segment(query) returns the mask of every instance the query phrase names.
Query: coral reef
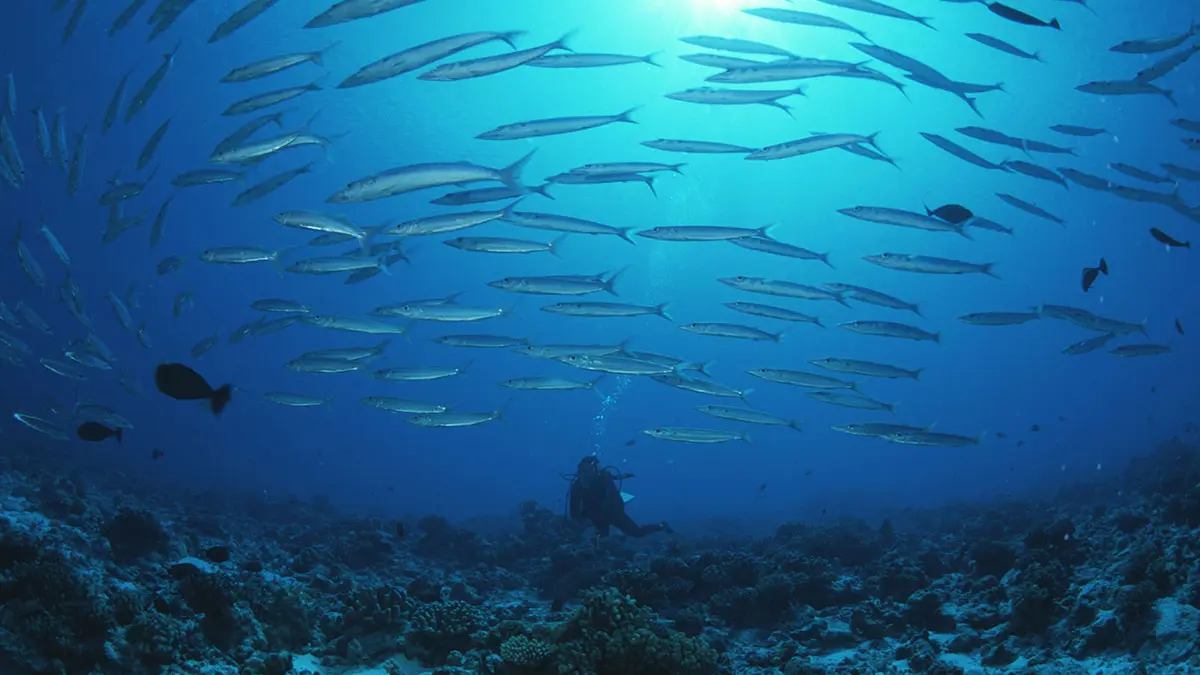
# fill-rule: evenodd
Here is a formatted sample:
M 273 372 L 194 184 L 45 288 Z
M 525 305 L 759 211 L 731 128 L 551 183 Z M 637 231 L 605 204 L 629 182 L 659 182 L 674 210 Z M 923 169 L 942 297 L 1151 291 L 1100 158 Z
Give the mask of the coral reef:
M 927 512 L 898 514 L 875 526 L 853 519 L 822 524 L 784 523 L 768 537 L 753 539 L 662 537 L 643 540 L 592 540 L 537 503 L 522 503 L 514 527 L 483 534 L 433 515 L 421 519 L 407 540 L 385 522 L 337 512 L 327 501 L 241 504 L 209 495 L 171 499 L 120 487 L 11 466 L 0 483 L 0 672 L 40 675 L 132 675 L 191 672 L 284 675 L 366 666 L 407 673 L 414 662 L 435 673 L 507 675 L 721 675 L 737 673 L 811 675 L 908 671 L 941 675 L 1055 673 L 1182 673 L 1181 666 L 1200 666 L 1200 574 L 1194 564 L 1200 549 L 1191 529 L 1200 524 L 1200 452 L 1179 442 L 1137 460 L 1113 484 L 1071 486 L 1049 501 L 963 505 Z M 216 544 L 231 550 L 230 560 L 204 556 Z

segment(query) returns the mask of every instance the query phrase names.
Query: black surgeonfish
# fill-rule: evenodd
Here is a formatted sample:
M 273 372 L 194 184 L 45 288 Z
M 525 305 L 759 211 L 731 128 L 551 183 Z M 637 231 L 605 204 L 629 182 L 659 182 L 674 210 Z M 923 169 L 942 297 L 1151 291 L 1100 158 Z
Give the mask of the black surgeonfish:
M 961 224 L 974 217 L 973 212 L 964 206 L 956 204 L 947 204 L 931 210 L 926 206 L 927 215 L 935 217 L 952 224 Z
M 123 430 L 119 428 L 113 429 L 96 422 L 85 422 L 78 427 L 77 434 L 81 439 L 92 442 L 101 442 L 111 437 L 115 437 L 119 444 L 122 440 L 123 434 Z
M 1170 247 L 1177 247 L 1190 248 L 1190 242 L 1181 242 L 1175 239 L 1158 228 L 1151 227 L 1149 231 L 1152 236 L 1158 241 Z
M 1101 258 L 1098 267 L 1086 267 L 1083 271 L 1082 283 L 1083 291 L 1086 292 L 1091 288 L 1100 273 L 1104 273 L 1107 276 L 1109 272 L 1105 258 Z
M 160 392 L 177 400 L 210 400 L 212 413 L 216 416 L 222 412 L 231 399 L 231 385 L 227 384 L 217 389 L 212 388 L 203 377 L 185 365 L 177 363 L 160 364 L 155 371 L 156 385 Z
M 1025 25 L 1043 27 L 1049 27 L 1057 30 L 1061 30 L 1061 26 L 1057 19 L 1051 19 L 1048 23 L 1007 5 L 997 2 L 985 3 L 989 10 L 1001 17 L 1011 21 Z

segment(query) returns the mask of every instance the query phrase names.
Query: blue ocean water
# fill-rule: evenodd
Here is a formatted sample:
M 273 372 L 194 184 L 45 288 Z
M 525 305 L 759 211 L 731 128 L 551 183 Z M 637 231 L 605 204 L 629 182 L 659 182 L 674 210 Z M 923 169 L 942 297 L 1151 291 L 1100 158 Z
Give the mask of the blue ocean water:
M 52 441 L 8 418 L 1 433 L 15 442 L 44 445 L 67 466 L 126 473 L 148 483 L 278 498 L 324 494 L 344 508 L 384 514 L 439 513 L 454 518 L 508 513 L 523 499 L 561 507 L 564 474 L 589 452 L 637 476 L 625 485 L 635 519 L 683 524 L 727 517 L 751 527 L 1049 489 L 1087 479 L 1178 433 L 1194 418 L 1196 355 L 1173 322 L 1189 328 L 1197 319 L 1189 249 L 1168 250 L 1146 232 L 1153 225 L 1186 240 L 1194 223 L 1175 209 L 968 165 L 929 144 L 919 132 L 941 133 L 994 161 L 1030 159 L 1018 149 L 980 143 L 952 131 L 971 124 L 1074 148 L 1074 155 L 1034 156 L 1043 167 L 1070 167 L 1133 185 L 1106 165 L 1119 161 L 1161 173 L 1160 164 L 1197 165 L 1172 117 L 1198 117 L 1193 63 L 1159 80 L 1175 96 L 1098 96 L 1074 89 L 1085 81 L 1130 78 L 1162 56 L 1110 53 L 1121 40 L 1182 32 L 1196 6 L 1180 1 L 1133 8 L 1112 1 L 1024 3 L 1021 9 L 1062 23 L 1062 31 L 1006 23 L 979 3 L 910 2 L 905 9 L 932 18 L 931 28 L 815 3 L 768 3 L 734 0 L 614 0 L 603 2 L 429 0 L 372 18 L 314 30 L 302 26 L 328 6 L 325 0 L 289 0 L 214 45 L 207 38 L 242 2 L 199 0 L 170 29 L 148 43 L 147 8 L 113 38 L 106 32 L 125 2 L 90 0 L 71 39 L 61 41 L 71 7 L 53 13 L 47 3 L 13 2 L 0 26 L 0 71 L 14 73 L 17 116 L 10 122 L 29 173 L 22 190 L 0 187 L 5 239 L 18 229 L 48 274 L 46 290 L 35 289 L 12 256 L 0 270 L 0 300 L 30 305 L 54 327 L 50 336 L 28 327 L 13 333 L 32 348 L 22 367 L 4 366 L 6 410 L 46 417 L 78 400 L 103 403 L 133 423 L 121 445 Z M 586 163 L 620 161 L 686 162 L 681 175 L 659 174 L 653 194 L 641 184 L 551 186 L 554 201 L 531 195 L 519 208 L 569 215 L 636 230 L 673 225 L 774 226 L 772 237 L 828 254 L 833 267 L 755 253 L 731 245 L 569 235 L 561 257 L 470 254 L 440 244 L 445 234 L 404 245 L 411 259 L 362 284 L 279 272 L 273 264 L 214 266 L 196 259 L 204 249 L 232 245 L 285 249 L 312 239 L 271 221 L 283 209 L 319 209 L 370 227 L 449 211 L 429 204 L 436 189 L 361 204 L 329 205 L 325 198 L 352 180 L 410 163 L 467 161 L 493 168 L 537 150 L 523 176 L 529 184 Z M 677 58 L 701 50 L 678 39 L 707 33 L 777 45 L 806 57 L 866 62 L 849 33 L 771 23 L 741 12 L 763 4 L 813 11 L 851 22 L 875 42 L 934 66 L 953 79 L 1005 86 L 977 97 L 982 119 L 954 95 L 909 83 L 905 95 L 880 81 L 828 77 L 804 81 L 805 96 L 786 99 L 792 114 L 767 106 L 706 106 L 670 100 L 664 94 L 701 86 L 712 71 Z M 554 375 L 590 379 L 593 374 L 499 350 L 453 349 L 430 340 L 448 333 L 496 333 L 544 343 L 621 343 L 694 362 L 711 361 L 714 381 L 743 390 L 753 408 L 803 422 L 803 430 L 751 427 L 753 443 L 685 444 L 652 439 L 641 431 L 668 425 L 742 431 L 747 426 L 704 417 L 695 406 L 728 403 L 637 377 L 607 375 L 593 392 L 511 392 L 496 383 L 515 376 Z M 285 331 L 228 345 L 232 331 L 258 317 L 250 302 L 271 296 L 301 301 L 323 314 L 363 316 L 379 305 L 460 293 L 463 304 L 514 309 L 513 316 L 465 326 L 416 322 L 376 365 L 470 365 L 463 376 L 423 383 L 381 382 L 364 373 L 312 375 L 285 370 L 286 361 L 313 349 L 374 345 L 380 340 L 298 324 Z M 413 73 L 361 88 L 337 89 L 337 83 L 371 61 L 440 36 L 483 30 L 522 30 L 522 49 L 567 35 L 575 51 L 654 55 L 658 64 L 566 70 L 527 67 L 459 83 L 422 81 Z M 311 130 L 334 139 L 329 147 L 289 150 L 252 169 L 243 184 L 175 189 L 169 178 L 203 166 L 213 146 L 250 117 L 222 117 L 227 105 L 256 93 L 313 82 L 322 87 L 281 106 L 289 130 L 314 117 Z M 594 274 L 627 267 L 617 287 L 622 302 L 668 306 L 672 318 L 582 319 L 541 313 L 555 298 L 506 294 L 486 282 L 515 275 Z M 756 368 L 811 369 L 808 360 L 829 357 L 865 359 L 925 370 L 918 381 L 860 378 L 863 393 L 896 405 L 895 415 L 831 406 L 744 372 Z M 1062 355 L 1064 346 L 1094 334 L 1056 319 L 1003 328 L 967 325 L 955 318 L 970 312 L 1026 310 L 1046 302 L 1146 324 L 1147 336 L 1121 336 L 1111 344 L 1169 344 L 1171 353 L 1148 358 Z M 804 137 L 813 132 L 872 134 L 897 167 L 834 150 L 773 162 L 749 162 L 736 155 L 677 155 L 641 146 L 656 137 L 718 141 L 756 148 Z M 89 371 L 86 383 L 61 378 L 37 364 L 87 333 L 56 298 L 65 271 L 36 230 L 41 217 L 63 243 L 96 332 L 118 356 L 113 372 Z M 864 304 L 772 299 L 730 289 L 716 279 L 736 275 L 864 285 L 921 305 L 923 317 Z M 837 212 L 859 204 L 922 211 L 922 204 L 959 203 L 1014 230 L 1013 236 L 977 229 L 967 238 L 856 221 Z M 67 199 L 65 173 L 39 159 L 31 106 L 65 111 L 69 139 L 86 138 L 86 164 L 78 195 Z M 503 410 L 503 420 L 458 429 L 421 429 L 358 401 L 370 395 L 402 396 L 473 411 Z M 235 384 L 233 404 L 219 417 L 154 391 L 154 367 L 173 360 L 191 364 L 213 384 Z M 637 122 L 524 141 L 477 141 L 476 135 L 503 124 L 544 118 L 630 111 Z M 983 440 L 977 448 L 912 447 L 838 433 L 830 426 L 865 421 L 906 423 Z M 876 268 L 860 257 L 890 251 L 994 263 L 998 277 L 919 275 Z M 173 65 L 144 112 L 100 135 L 105 110 L 122 75 L 131 72 L 126 102 L 178 43 Z M 96 203 L 112 178 L 143 179 L 157 174 L 124 209 L 146 223 L 103 245 L 107 210 Z M 326 49 L 326 60 L 251 83 L 219 83 L 229 69 L 270 55 Z M 853 320 L 901 320 L 941 334 L 940 344 L 861 336 L 836 327 Z M 779 344 L 693 335 L 677 324 L 706 321 L 742 323 L 787 334 Z M 721 306 L 735 300 L 770 302 L 820 316 L 826 328 L 746 317 Z M 248 207 L 229 206 L 242 188 L 311 161 L 312 171 Z M 136 289 L 135 319 L 153 342 L 147 349 L 118 324 L 105 297 Z M 1038 53 L 1044 62 L 1012 58 L 963 37 L 981 31 Z M 261 400 L 271 390 L 332 398 L 328 407 L 291 409 Z M 1015 194 L 1064 218 L 1062 227 L 1007 206 L 996 192 Z M 171 125 L 150 167 L 133 169 L 145 141 L 169 117 Z M 549 240 L 549 234 L 490 222 L 477 234 Z M 1103 256 L 1112 271 L 1085 294 L 1079 275 Z M 1056 135 L 1055 123 L 1102 127 L 1111 132 L 1087 139 Z M 148 245 L 149 224 L 165 200 L 172 200 L 159 246 Z M 177 274 L 157 276 L 154 265 L 170 254 L 186 260 Z M 221 342 L 199 360 L 188 356 L 193 344 L 217 332 Z M 176 319 L 171 305 L 180 292 L 194 293 L 193 306 Z M 505 45 L 492 43 L 450 60 L 502 53 Z M 1196 204 L 1195 186 L 1180 182 L 1183 202 Z M 141 395 L 119 385 L 119 374 L 140 384 Z M 904 83 L 902 71 L 869 63 Z

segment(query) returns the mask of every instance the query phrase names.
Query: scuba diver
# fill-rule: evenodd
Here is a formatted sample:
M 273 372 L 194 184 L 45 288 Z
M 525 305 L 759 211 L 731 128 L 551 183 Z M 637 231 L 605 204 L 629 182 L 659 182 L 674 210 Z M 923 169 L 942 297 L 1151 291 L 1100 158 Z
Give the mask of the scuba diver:
M 615 527 L 628 536 L 638 538 L 658 532 L 674 532 L 666 522 L 639 526 L 625 512 L 625 500 L 616 482 L 633 477 L 633 474 L 620 474 L 610 467 L 601 468 L 598 458 L 594 455 L 585 457 L 579 462 L 576 474 L 564 476 L 571 479 L 567 497 L 567 514 L 572 521 L 593 525 L 599 537 L 609 536 L 611 526 Z

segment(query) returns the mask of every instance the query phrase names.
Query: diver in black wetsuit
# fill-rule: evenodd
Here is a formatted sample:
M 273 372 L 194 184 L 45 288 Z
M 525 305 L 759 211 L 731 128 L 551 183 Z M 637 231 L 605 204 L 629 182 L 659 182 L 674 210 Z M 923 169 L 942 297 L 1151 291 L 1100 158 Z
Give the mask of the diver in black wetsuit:
M 610 468 L 601 468 L 597 456 L 588 456 L 579 461 L 578 470 L 572 479 L 567 498 L 568 515 L 571 520 L 592 525 L 600 537 L 609 536 L 611 526 L 615 527 L 628 536 L 639 538 L 657 532 L 674 532 L 666 522 L 639 526 L 625 512 L 625 503 L 615 481 L 633 476 L 617 474 Z

